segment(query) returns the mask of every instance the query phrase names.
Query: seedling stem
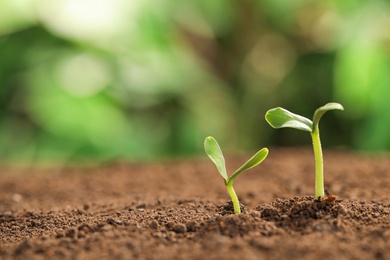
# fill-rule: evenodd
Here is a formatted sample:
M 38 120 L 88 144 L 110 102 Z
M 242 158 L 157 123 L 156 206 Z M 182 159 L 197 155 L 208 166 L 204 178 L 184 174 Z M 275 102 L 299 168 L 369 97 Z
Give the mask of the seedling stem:
M 312 143 L 313 141 L 313 146 L 315 161 L 315 175 L 316 173 L 315 182 L 315 198 L 319 198 L 324 196 L 324 176 L 323 171 L 324 173 L 323 164 L 323 156 L 320 139 L 319 128 L 315 127 L 311 133 Z
M 240 214 L 241 212 L 239 200 L 233 187 L 233 180 L 231 179 L 226 183 L 226 187 L 229 194 L 231 198 L 235 214 Z

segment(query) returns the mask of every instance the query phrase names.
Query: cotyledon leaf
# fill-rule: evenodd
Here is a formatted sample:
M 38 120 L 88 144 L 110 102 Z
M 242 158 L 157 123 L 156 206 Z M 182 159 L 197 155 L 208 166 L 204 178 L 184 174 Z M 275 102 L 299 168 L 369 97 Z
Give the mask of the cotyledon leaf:
M 229 181 L 233 181 L 240 173 L 244 171 L 252 168 L 256 166 L 262 162 L 267 156 L 269 152 L 270 151 L 266 148 L 264 148 L 260 150 L 254 155 L 238 169 L 232 174 L 229 180 Z
M 344 108 L 341 104 L 333 102 L 329 103 L 327 103 L 327 104 L 317 109 L 314 114 L 313 119 L 313 124 L 314 126 L 318 126 L 319 121 L 324 114 L 328 111 L 333 110 L 344 110 Z
M 228 179 L 225 162 L 225 160 L 220 147 L 218 143 L 213 137 L 210 136 L 205 138 L 204 144 L 204 148 L 206 153 L 216 166 L 221 176 L 227 181 Z
M 313 127 L 313 122 L 310 120 L 302 116 L 293 113 L 283 108 L 279 107 L 276 108 L 268 110 L 265 116 L 266 121 L 274 128 L 294 128 L 300 130 L 311 132 Z

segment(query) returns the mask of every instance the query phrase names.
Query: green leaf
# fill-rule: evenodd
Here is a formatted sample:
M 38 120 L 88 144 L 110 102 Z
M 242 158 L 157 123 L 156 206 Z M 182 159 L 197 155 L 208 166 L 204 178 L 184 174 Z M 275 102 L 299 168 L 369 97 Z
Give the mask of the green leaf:
M 219 145 L 218 143 L 213 137 L 209 136 L 208 138 L 207 136 L 204 142 L 204 148 L 206 153 L 216 166 L 220 174 L 227 182 L 228 178 L 226 170 L 225 161 L 225 160 Z
M 229 182 L 232 182 L 240 173 L 244 171 L 252 168 L 256 166 L 262 162 L 267 156 L 269 152 L 267 148 L 264 148 L 260 150 L 254 155 L 238 169 L 233 173 L 229 179 Z
M 344 110 L 344 108 L 341 104 L 332 102 L 331 103 L 327 103 L 327 104 L 317 109 L 314 114 L 313 119 L 313 123 L 314 127 L 318 127 L 319 121 L 321 118 L 327 111 L 332 110 Z
M 294 128 L 300 130 L 311 132 L 312 130 L 313 125 L 312 121 L 306 118 L 299 115 L 293 113 L 283 108 L 279 107 L 276 108 L 268 110 L 265 116 L 266 121 L 274 128 Z

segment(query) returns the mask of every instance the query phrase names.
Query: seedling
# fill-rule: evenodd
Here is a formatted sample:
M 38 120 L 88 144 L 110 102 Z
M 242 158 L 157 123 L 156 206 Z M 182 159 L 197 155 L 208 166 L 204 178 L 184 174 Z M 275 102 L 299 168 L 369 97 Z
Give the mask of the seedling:
M 312 140 L 315 159 L 315 196 L 317 200 L 324 196 L 324 191 L 323 158 L 322 150 L 321 146 L 319 128 L 319 122 L 321 118 L 327 111 L 332 110 L 344 110 L 343 105 L 336 103 L 328 103 L 315 111 L 312 121 L 307 118 L 300 116 L 280 107 L 275 108 L 267 111 L 265 117 L 267 122 L 274 128 L 283 128 L 287 127 L 310 132 Z
M 225 185 L 230 196 L 232 201 L 235 214 L 241 214 L 240 204 L 237 196 L 233 187 L 233 183 L 235 179 L 238 175 L 244 171 L 252 168 L 256 166 L 262 162 L 266 158 L 268 154 L 268 149 L 266 148 L 261 149 L 246 162 L 240 167 L 229 177 L 228 177 L 226 169 L 225 160 L 223 154 L 217 141 L 212 137 L 210 136 L 205 139 L 204 144 L 205 151 L 206 153 L 216 166 L 218 171 L 223 178 Z

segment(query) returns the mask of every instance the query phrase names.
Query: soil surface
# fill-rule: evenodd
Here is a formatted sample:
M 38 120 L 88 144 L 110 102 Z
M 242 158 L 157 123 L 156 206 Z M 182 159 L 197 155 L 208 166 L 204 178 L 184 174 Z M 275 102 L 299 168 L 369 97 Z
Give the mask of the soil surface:
M 311 149 L 292 149 L 271 149 L 268 157 L 263 163 L 238 177 L 234 185 L 243 207 L 242 215 L 234 215 L 222 180 L 211 161 L 206 158 L 173 161 L 148 164 L 132 163 L 117 163 L 89 166 L 70 166 L 38 168 L 33 169 L 2 167 L 0 174 L 0 258 L 5 259 L 235 259 L 390 259 L 390 156 L 371 157 L 343 151 L 325 151 L 325 184 L 328 195 L 323 201 L 317 201 L 309 195 L 314 194 L 314 161 Z M 232 172 L 250 157 L 246 156 L 228 156 L 228 171 Z

